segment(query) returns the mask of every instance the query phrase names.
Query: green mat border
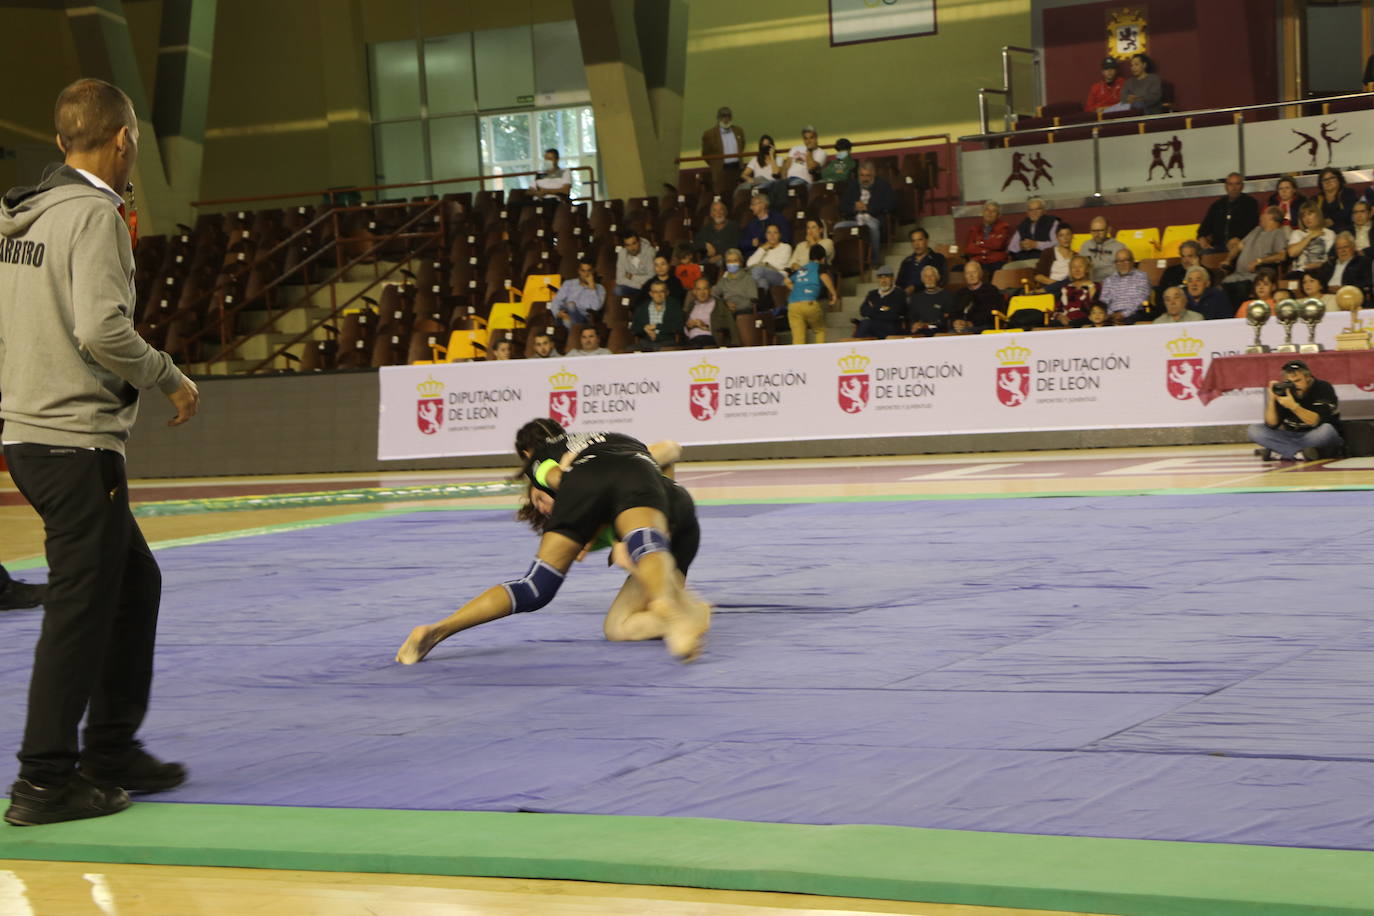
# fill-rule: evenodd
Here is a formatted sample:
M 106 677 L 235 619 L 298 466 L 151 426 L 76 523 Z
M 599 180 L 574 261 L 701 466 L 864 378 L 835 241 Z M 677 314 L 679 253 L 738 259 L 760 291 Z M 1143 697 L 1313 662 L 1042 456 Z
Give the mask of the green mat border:
M 0 829 L 0 858 L 36 860 L 520 878 L 762 891 L 1142 916 L 1319 916 L 1374 914 L 1374 852 L 990 833 L 877 826 L 814 826 L 687 818 L 141 803 L 115 817 L 41 827 Z
M 133 512 L 136 517 L 163 517 L 214 512 L 322 507 L 345 505 L 467 499 L 518 494 L 522 488 L 508 481 L 492 481 L 472 484 L 370 488 L 142 502 L 134 505 Z M 703 504 L 868 502 L 873 501 L 942 501 L 968 499 L 1019 499 L 1121 496 L 1195 495 L 1209 493 L 1252 493 L 1372 490 L 1374 485 L 1327 485 L 1259 486 L 1218 488 L 1147 488 L 1009 493 L 874 494 L 820 497 L 797 496 L 699 500 Z

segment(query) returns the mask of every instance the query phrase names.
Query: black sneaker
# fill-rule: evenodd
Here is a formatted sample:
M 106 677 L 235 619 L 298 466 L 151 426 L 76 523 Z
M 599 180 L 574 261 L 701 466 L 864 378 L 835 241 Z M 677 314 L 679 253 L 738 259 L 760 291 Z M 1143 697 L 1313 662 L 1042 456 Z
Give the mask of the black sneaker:
M 126 810 L 131 804 L 128 794 L 120 788 L 104 788 L 94 785 L 80 774 L 76 774 L 67 785 L 59 788 L 47 788 L 35 785 L 24 778 L 17 780 L 10 788 L 11 803 L 4 816 L 6 822 L 15 826 L 34 826 L 110 815 Z
M 132 794 L 142 794 L 166 791 L 182 785 L 188 777 L 188 770 L 182 763 L 161 761 L 140 747 L 114 764 L 107 760 L 86 760 L 81 763 L 80 772 L 95 785 L 107 787 L 116 787 Z
M 1315 461 L 1321 459 L 1321 454 L 1319 449 L 1314 447 L 1308 447 L 1301 450 L 1301 457 L 1307 461 Z
M 11 579 L 7 583 L 0 587 L 0 611 L 32 608 L 42 604 L 45 597 L 46 585 L 35 585 Z

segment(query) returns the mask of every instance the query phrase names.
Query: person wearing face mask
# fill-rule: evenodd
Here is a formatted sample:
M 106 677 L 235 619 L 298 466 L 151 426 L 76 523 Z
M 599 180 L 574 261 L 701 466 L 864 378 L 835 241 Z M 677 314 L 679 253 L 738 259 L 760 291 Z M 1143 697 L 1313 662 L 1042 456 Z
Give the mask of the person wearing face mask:
M 846 138 L 842 138 L 836 141 L 835 147 L 836 151 L 833 159 L 828 160 L 822 168 L 820 180 L 827 183 L 842 184 L 849 182 L 854 175 L 857 165 L 851 154 L 852 142 Z
M 701 155 L 705 158 L 712 177 L 712 182 L 715 192 L 722 195 L 731 193 L 740 180 L 742 167 L 742 154 L 745 149 L 745 135 L 743 129 L 734 123 L 731 108 L 722 105 L 717 112 L 717 122 L 703 132 L 701 143 Z
M 744 259 L 739 249 L 731 248 L 725 254 L 725 269 L 711 290 L 712 294 L 717 300 L 724 301 L 730 308 L 734 316 L 746 316 L 755 314 L 756 304 L 759 294 L 758 285 L 752 274 L 744 268 Z
M 545 150 L 544 157 L 545 170 L 536 177 L 532 194 L 536 197 L 550 199 L 565 199 L 569 196 L 571 188 L 571 173 L 559 165 L 559 153 L 557 149 L 552 148 Z

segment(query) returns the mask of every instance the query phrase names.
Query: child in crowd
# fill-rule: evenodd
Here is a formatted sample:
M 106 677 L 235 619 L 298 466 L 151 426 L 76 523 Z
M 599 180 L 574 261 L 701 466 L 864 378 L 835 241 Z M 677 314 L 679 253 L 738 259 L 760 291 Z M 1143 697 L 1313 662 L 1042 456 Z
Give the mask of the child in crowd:
M 788 321 L 791 331 L 793 344 L 805 344 L 807 330 L 811 329 L 816 343 L 824 343 L 826 339 L 824 311 L 820 300 L 822 292 L 826 292 L 826 298 L 831 301 L 838 297 L 831 276 L 823 269 L 827 260 L 825 247 L 815 243 L 810 249 L 810 261 L 787 276 L 784 281 L 789 290 L 788 303 Z
M 682 242 L 677 245 L 674 251 L 674 273 L 685 290 L 691 290 L 702 275 L 702 268 L 697 262 L 697 252 L 689 242 Z

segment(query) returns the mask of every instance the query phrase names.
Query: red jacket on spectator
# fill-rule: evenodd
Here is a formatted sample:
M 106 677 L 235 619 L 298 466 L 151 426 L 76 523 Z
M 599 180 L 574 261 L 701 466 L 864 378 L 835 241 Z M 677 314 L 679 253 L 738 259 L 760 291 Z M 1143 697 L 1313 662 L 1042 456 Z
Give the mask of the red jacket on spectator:
M 1109 84 L 1099 80 L 1093 84 L 1084 107 L 1086 111 L 1093 112 L 1119 103 L 1121 91 L 1125 80 L 1124 76 L 1119 76 Z
M 980 222 L 970 228 L 966 237 L 964 248 L 967 257 L 986 266 L 1002 265 L 1008 258 L 1007 246 L 1013 231 L 1005 221 L 998 219 L 992 226 L 990 231 L 985 235 L 986 223 Z

